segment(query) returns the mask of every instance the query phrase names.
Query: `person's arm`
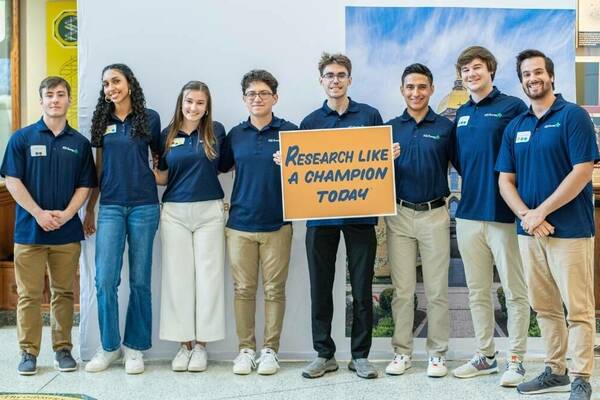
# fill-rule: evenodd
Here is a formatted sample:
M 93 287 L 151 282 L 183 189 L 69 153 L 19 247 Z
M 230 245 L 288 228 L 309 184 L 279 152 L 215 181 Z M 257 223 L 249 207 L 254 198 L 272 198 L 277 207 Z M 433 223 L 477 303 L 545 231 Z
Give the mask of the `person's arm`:
M 60 225 L 49 210 L 43 210 L 32 197 L 27 189 L 20 179 L 15 177 L 6 176 L 6 187 L 16 202 L 24 209 L 33 216 L 40 227 L 45 231 L 51 231 L 60 228 Z
M 563 180 L 554 192 L 536 208 L 528 211 L 522 214 L 522 225 L 525 230 L 529 231 L 535 228 L 545 220 L 547 216 L 571 201 L 577 196 L 592 179 L 593 165 L 593 161 L 581 163 L 574 165 L 572 170 Z
M 78 187 L 75 191 L 67 207 L 63 210 L 55 210 L 51 211 L 52 216 L 56 219 L 60 226 L 64 225 L 68 221 L 73 218 L 73 217 L 83 205 L 87 198 L 92 188 L 84 187 Z
M 162 170 L 158 168 L 154 168 L 153 171 L 155 178 L 156 184 L 162 186 L 166 186 L 168 183 L 168 170 Z
M 523 201 L 518 193 L 516 186 L 516 175 L 513 173 L 500 172 L 499 181 L 499 185 L 500 193 L 506 204 L 510 207 L 514 214 L 520 218 L 528 213 L 530 210 Z M 554 227 L 549 223 L 545 219 L 533 229 L 527 229 L 524 225 L 523 227 L 528 233 L 538 237 L 547 236 L 554 233 Z
M 97 177 L 98 181 L 98 186 L 93 188 L 90 193 L 89 199 L 86 207 L 86 211 L 83 223 L 84 232 L 86 236 L 94 234 L 96 230 L 95 223 L 95 208 L 97 200 L 99 196 L 99 190 L 100 178 L 102 173 L 103 163 L 103 151 L 101 146 L 96 149 L 96 161 L 95 159 Z

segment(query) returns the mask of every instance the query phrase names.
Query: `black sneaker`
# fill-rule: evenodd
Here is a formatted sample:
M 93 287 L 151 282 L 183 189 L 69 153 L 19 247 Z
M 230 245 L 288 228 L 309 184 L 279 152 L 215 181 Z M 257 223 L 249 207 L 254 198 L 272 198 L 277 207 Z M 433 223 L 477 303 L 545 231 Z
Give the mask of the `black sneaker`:
M 55 356 L 54 365 L 55 369 L 62 372 L 66 372 L 73 371 L 77 370 L 77 363 L 72 356 L 70 350 L 66 348 L 62 348 L 55 352 Z
M 33 375 L 37 373 L 37 357 L 25 351 L 21 352 L 21 360 L 18 366 L 17 372 L 22 375 Z
M 592 389 L 590 383 L 583 379 L 579 377 L 575 378 L 571 385 L 571 392 L 569 400 L 591 400 Z
M 555 392 L 569 392 L 571 389 L 570 380 L 567 374 L 561 375 L 553 374 L 551 369 L 548 365 L 542 374 L 531 380 L 520 384 L 517 387 L 517 391 L 521 394 L 537 394 Z

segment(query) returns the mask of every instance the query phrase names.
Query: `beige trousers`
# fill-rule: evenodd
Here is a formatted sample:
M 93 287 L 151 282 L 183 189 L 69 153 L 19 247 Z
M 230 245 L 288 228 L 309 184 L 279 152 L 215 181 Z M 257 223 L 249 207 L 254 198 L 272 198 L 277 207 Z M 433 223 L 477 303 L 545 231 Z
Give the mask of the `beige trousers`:
M 32 245 L 14 244 L 15 278 L 19 297 L 17 307 L 17 331 L 20 348 L 36 357 L 40 351 L 42 328 L 41 306 L 44 287 L 46 268 L 48 268 L 51 294 L 51 326 L 53 351 L 64 348 L 72 349 L 71 332 L 73 324 L 74 300 L 73 286 L 79 261 L 81 245 L 79 241 L 62 245 Z
M 564 374 L 566 370 L 566 359 L 568 346 L 572 351 L 572 365 L 570 371 L 572 375 L 588 377 L 592 374 L 594 360 L 595 322 L 595 314 L 593 264 L 593 252 L 594 238 L 565 239 L 548 237 L 540 238 L 519 235 L 519 244 L 527 280 L 529 297 L 532 307 L 537 313 L 537 318 L 545 345 L 547 355 L 545 361 L 556 374 Z M 563 303 L 566 307 L 568 326 L 565 322 Z
M 495 325 L 494 308 L 492 297 L 497 293 L 492 293 L 493 275 L 493 265 L 496 265 L 505 295 L 508 314 L 509 356 L 515 355 L 522 359 L 526 352 L 530 311 L 523 269 L 519 252 L 515 224 L 468 220 L 457 218 L 457 233 L 458 245 L 464 265 L 465 274 L 469 291 L 469 303 L 476 337 L 480 352 L 488 357 L 492 357 L 495 353 L 494 332 Z
M 449 325 L 448 296 L 448 273 L 450 257 L 450 248 L 449 215 L 446 206 L 427 211 L 415 211 L 405 207 L 399 207 L 396 216 L 385 217 L 387 229 L 387 243 L 394 294 L 392 304 L 392 309 L 395 325 L 392 343 L 395 353 L 411 355 L 413 350 L 414 297 L 416 282 L 416 266 L 417 248 L 421 258 L 424 286 L 427 299 L 427 320 L 428 326 L 427 349 L 430 355 L 442 356 L 448 349 Z
M 160 339 L 181 342 L 193 341 L 208 342 L 225 339 L 224 265 L 225 259 L 225 248 L 224 229 L 225 219 L 222 199 L 196 202 L 184 203 L 165 202 L 162 207 L 160 224 L 162 247 L 162 268 L 160 324 L 159 335 Z
M 234 308 L 237 333 L 239 341 L 239 348 L 256 349 L 255 328 L 256 295 L 260 268 L 264 292 L 265 312 L 264 343 L 263 347 L 272 349 L 277 352 L 279 347 L 285 309 L 285 286 L 287 280 L 291 248 L 292 226 L 288 224 L 273 232 L 247 232 L 226 228 L 227 245 L 234 283 Z

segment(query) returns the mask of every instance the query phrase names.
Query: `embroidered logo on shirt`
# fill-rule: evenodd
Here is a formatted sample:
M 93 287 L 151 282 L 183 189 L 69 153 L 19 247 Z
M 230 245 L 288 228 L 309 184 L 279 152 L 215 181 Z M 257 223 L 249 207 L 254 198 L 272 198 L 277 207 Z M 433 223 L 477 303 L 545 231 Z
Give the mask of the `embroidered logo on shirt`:
M 274 139 L 270 138 L 269 137 L 268 142 L 279 142 L 279 139 Z
M 458 122 L 457 127 L 467 126 L 470 118 L 470 116 L 463 116 L 459 118 Z
M 440 140 L 440 135 L 423 134 L 422 137 L 427 138 L 435 139 L 436 140 Z
M 522 131 L 517 133 L 515 140 L 515 143 L 521 143 L 528 142 L 530 138 L 531 134 L 531 132 L 529 131 Z
M 484 117 L 491 117 L 500 118 L 502 117 L 502 113 L 486 113 L 485 112 Z
M 109 134 L 114 133 L 117 131 L 116 126 L 116 124 L 112 124 L 107 126 L 104 135 L 105 135 Z
M 179 138 L 174 138 L 171 143 L 171 146 L 169 147 L 176 147 L 185 143 L 185 138 L 181 137 L 177 137 Z
M 45 156 L 47 155 L 46 146 L 47 145 L 31 145 L 30 148 L 30 153 L 31 157 L 36 157 Z
M 560 122 L 557 122 L 553 124 L 548 124 L 544 125 L 544 128 L 559 128 L 561 126 Z
M 79 154 L 78 150 L 76 149 L 71 148 L 67 146 L 62 146 L 62 149 L 65 150 L 66 150 L 75 154 Z

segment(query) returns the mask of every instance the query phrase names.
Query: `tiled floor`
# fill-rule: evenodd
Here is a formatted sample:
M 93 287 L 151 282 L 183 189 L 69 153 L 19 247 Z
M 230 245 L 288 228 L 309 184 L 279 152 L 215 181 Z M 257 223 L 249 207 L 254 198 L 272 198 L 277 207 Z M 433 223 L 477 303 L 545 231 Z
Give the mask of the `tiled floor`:
M 44 327 L 43 351 L 38 360 L 39 372 L 36 376 L 22 377 L 16 373 L 18 354 L 16 343 L 16 329 L 12 327 L 0 328 L 0 392 L 83 393 L 100 400 L 121 399 L 163 400 L 178 399 L 267 399 L 271 400 L 288 399 L 334 400 L 341 399 L 389 399 L 406 400 L 449 399 L 453 400 L 488 399 L 498 400 L 523 398 L 540 399 L 568 399 L 568 394 L 564 394 L 529 397 L 519 396 L 514 389 L 503 388 L 498 385 L 499 375 L 462 380 L 451 377 L 432 379 L 425 376 L 425 362 L 417 362 L 404 376 L 392 377 L 381 374 L 379 379 L 367 381 L 359 378 L 345 368 L 345 362 L 340 362 L 340 371 L 315 380 L 308 380 L 301 377 L 300 372 L 304 363 L 283 362 L 281 371 L 273 376 L 238 376 L 231 374 L 231 363 L 210 363 L 208 371 L 201 373 L 172 373 L 169 361 L 151 361 L 146 363 L 146 372 L 142 375 L 128 376 L 121 365 L 115 365 L 103 373 L 93 374 L 84 373 L 83 368 L 76 372 L 60 374 L 52 369 L 52 354 L 49 349 L 50 335 L 49 328 Z M 600 399 L 600 360 L 592 381 L 595 393 L 593 398 Z M 541 362 L 527 362 L 528 378 L 543 368 Z M 386 362 L 378 362 L 377 366 L 382 372 Z M 450 362 L 450 368 L 457 366 L 461 362 Z M 74 330 L 74 342 L 78 339 L 77 330 Z

